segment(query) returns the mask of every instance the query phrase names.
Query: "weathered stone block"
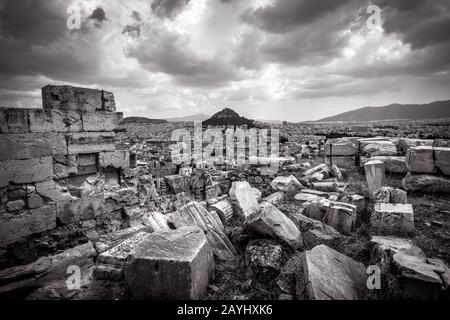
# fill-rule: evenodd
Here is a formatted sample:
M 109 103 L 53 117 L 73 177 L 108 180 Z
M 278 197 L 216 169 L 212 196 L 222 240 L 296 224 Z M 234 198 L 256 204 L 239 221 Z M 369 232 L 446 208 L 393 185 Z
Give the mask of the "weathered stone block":
M 103 252 L 98 256 L 96 269 L 94 272 L 94 276 L 98 279 L 112 280 L 117 281 L 123 279 L 123 273 L 126 260 L 133 252 L 137 245 L 147 237 L 148 232 L 144 231 L 139 231 L 141 232 L 134 233 L 118 244 L 108 250 Z
M 102 109 L 102 91 L 92 89 L 67 86 L 51 86 L 49 85 L 42 88 L 43 109 L 61 109 L 76 110 L 93 111 Z
M 56 202 L 72 200 L 72 195 L 71 197 L 70 193 L 67 188 L 63 187 L 56 183 L 52 180 L 36 183 L 36 193 L 40 195 L 41 197 L 46 198 L 53 202 Z
M 356 206 L 348 204 L 340 203 L 334 203 L 328 207 L 323 221 L 328 225 L 340 232 L 348 235 L 351 231 L 353 226 L 356 219 Z
M 253 275 L 261 281 L 268 282 L 274 279 L 279 274 L 282 264 L 282 249 L 281 245 L 272 242 L 268 240 L 254 240 L 248 244 L 245 254 L 245 263 Z
M 403 174 L 407 173 L 408 169 L 406 165 L 406 157 L 396 156 L 376 156 L 369 158 L 361 157 L 360 160 L 360 165 L 362 166 L 367 162 L 373 160 L 378 160 L 384 163 L 386 171 L 393 173 Z
M 397 151 L 396 147 L 394 143 L 390 141 L 386 141 L 384 142 L 375 142 L 367 144 L 362 151 L 362 153 L 366 156 L 370 157 L 377 156 L 397 156 Z
M 434 142 L 435 141 L 431 139 L 427 140 L 422 139 L 418 139 L 400 138 L 397 143 L 397 149 L 400 154 L 405 155 L 410 148 L 420 146 L 433 146 Z
M 421 147 L 413 147 L 408 150 L 406 157 L 406 163 L 409 171 L 417 173 L 437 173 L 437 168 L 434 161 L 434 148 L 431 146 L 423 146 Z
M 53 159 L 54 163 L 53 164 L 54 178 L 56 179 L 60 179 L 69 177 L 70 175 L 74 175 L 78 173 L 78 170 L 77 159 L 76 155 L 69 155 L 67 156 L 54 156 Z
M 371 215 L 371 226 L 374 231 L 381 235 L 396 235 L 409 234 L 414 232 L 414 216 L 412 204 L 393 204 L 379 203 L 374 205 L 374 209 Z
M 210 210 L 216 211 L 221 220 L 223 224 L 230 222 L 234 215 L 234 211 L 232 202 L 228 199 L 224 199 L 210 206 Z
M 48 205 L 37 209 L 30 210 L 9 220 L 1 221 L 0 226 L 0 243 L 2 244 L 12 242 L 33 234 L 50 230 L 56 227 L 56 211 L 54 205 Z
M 356 157 L 354 156 L 331 156 L 333 157 L 326 156 L 325 159 L 325 164 L 328 166 L 332 165 L 336 165 L 339 169 L 346 171 L 356 171 L 359 169 L 356 165 Z
M 8 212 L 14 212 L 22 210 L 25 206 L 25 202 L 22 200 L 14 200 L 16 201 L 11 201 L 6 204 L 6 208 Z
M 367 183 L 370 197 L 372 197 L 374 192 L 385 185 L 386 183 L 385 166 L 383 162 L 376 160 L 372 160 L 367 162 L 364 166 L 366 178 Z
M 80 198 L 76 200 L 69 200 L 58 202 L 56 204 L 57 220 L 60 224 L 64 225 L 68 225 L 79 222 L 81 217 L 81 211 L 80 209 L 82 201 Z
M 29 132 L 28 117 L 28 111 L 31 109 L 7 108 L 0 108 L 0 134 L 19 133 L 25 133 Z
M 123 118 L 123 114 L 114 112 L 83 112 L 82 118 L 83 122 L 83 131 L 88 132 L 96 132 L 113 131 L 119 124 Z
M 233 182 L 232 188 L 230 190 L 230 198 L 235 199 L 236 209 L 236 213 L 241 216 L 242 219 L 245 219 L 251 215 L 258 212 L 260 209 L 258 202 L 254 193 L 248 182 Z
M 283 176 L 279 176 L 274 179 L 270 184 L 273 190 L 276 191 L 281 191 L 285 192 L 297 189 L 302 189 L 305 187 L 292 175 L 287 177 Z
M 17 184 L 22 184 L 31 183 L 48 180 L 53 178 L 53 164 L 52 157 L 43 157 L 41 158 L 36 158 L 24 160 L 12 160 L 0 161 L 0 187 L 5 187 L 11 182 Z
M 74 133 L 67 136 L 68 144 L 68 154 L 89 154 L 103 152 L 110 152 L 115 151 L 115 132 L 84 132 L 82 133 Z
M 407 204 L 407 192 L 403 190 L 391 187 L 384 187 L 379 189 L 374 192 L 373 201 L 376 203 L 384 203 L 403 204 Z
M 153 299 L 202 299 L 214 271 L 212 256 L 206 239 L 201 229 L 193 227 L 188 227 L 175 230 L 156 232 L 145 237 L 142 242 L 137 245 L 128 259 L 125 266 L 125 279 L 132 295 L 138 299 L 148 298 Z
M 354 194 L 356 195 L 347 195 L 341 198 L 340 202 L 351 204 L 355 206 L 356 206 L 356 213 L 354 221 L 355 226 L 358 222 L 361 216 L 366 210 L 366 202 L 364 197 L 360 195 Z
M 169 175 L 164 178 L 170 190 L 174 192 L 176 194 L 183 192 L 189 193 L 190 187 L 189 178 L 185 176 L 179 175 Z
M 130 167 L 130 155 L 128 150 L 117 150 L 113 152 L 103 152 L 99 154 L 99 166 L 102 168 L 114 168 L 118 169 L 120 168 L 125 169 Z
M 262 199 L 262 201 L 267 202 L 275 206 L 280 203 L 284 200 L 286 194 L 284 192 L 280 191 L 278 191 Z
M 417 256 L 421 257 L 425 257 L 424 251 L 418 247 L 413 244 L 412 240 L 390 236 L 373 236 L 371 240 L 371 249 L 370 264 L 377 264 L 380 268 L 382 273 L 386 274 L 390 272 L 391 265 L 393 256 L 396 254 L 403 254 Z
M 0 150 L 3 150 L 0 154 L 0 161 L 7 160 L 21 160 L 33 158 L 38 158 L 60 154 L 65 154 L 67 150 L 66 142 L 63 134 L 49 134 L 29 133 L 27 134 L 6 134 L 0 136 Z
M 34 209 L 42 206 L 43 204 L 43 200 L 39 195 L 35 194 L 30 194 L 27 198 L 27 204 L 29 209 Z
M 365 266 L 361 263 L 354 260 L 324 245 L 319 245 L 310 250 L 303 253 L 301 257 L 301 263 L 297 271 L 297 299 L 320 300 L 362 300 L 368 292 L 366 284 L 367 277 Z
M 211 250 L 218 259 L 225 260 L 232 258 L 236 255 L 236 251 L 233 245 L 232 245 L 220 224 L 199 202 L 191 202 L 178 210 L 168 215 L 167 216 L 170 223 L 177 228 L 188 226 L 198 226 L 204 231 L 210 245 Z
M 419 190 L 426 193 L 450 193 L 450 177 L 442 175 L 420 174 L 415 174 L 409 171 L 402 182 L 403 188 L 406 190 L 418 191 Z
M 357 149 L 355 145 L 351 143 L 328 143 L 326 144 L 325 145 L 325 155 L 330 156 L 355 156 L 357 153 Z
M 82 125 L 81 112 L 74 110 L 43 110 L 38 109 L 34 110 L 30 110 L 29 114 L 30 132 L 77 132 L 82 131 Z
M 115 112 L 116 111 L 116 107 L 115 103 L 114 94 L 110 92 L 104 91 L 102 91 L 103 96 L 102 97 L 102 103 L 103 101 L 102 109 L 105 111 Z
M 450 175 L 450 147 L 446 148 L 442 147 L 437 147 L 435 148 L 434 149 L 435 160 L 435 165 L 446 175 Z
M 295 224 L 290 219 L 274 206 L 268 203 L 263 203 L 263 204 L 259 213 L 255 213 L 248 217 L 246 227 L 250 230 L 258 234 L 271 237 L 283 241 L 296 250 L 302 246 L 302 237 L 300 232 Z
M 170 230 L 170 228 L 167 221 L 167 217 L 164 215 L 158 212 L 145 212 L 142 219 L 144 225 L 147 226 L 154 232 L 162 230 Z

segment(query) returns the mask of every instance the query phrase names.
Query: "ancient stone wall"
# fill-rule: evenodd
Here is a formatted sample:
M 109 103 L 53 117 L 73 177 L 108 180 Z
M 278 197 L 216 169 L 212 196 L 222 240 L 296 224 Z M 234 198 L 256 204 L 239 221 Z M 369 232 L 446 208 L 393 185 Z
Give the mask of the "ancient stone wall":
M 42 256 L 88 241 L 102 233 L 122 228 L 127 222 L 125 208 L 140 204 L 136 185 L 130 185 L 124 190 L 124 181 L 133 173 L 129 166 L 129 152 L 124 150 L 116 150 L 114 129 L 122 119 L 122 113 L 117 112 L 113 94 L 105 91 L 64 86 L 47 86 L 42 89 L 43 109 L 22 109 L 0 108 L 0 267 L 16 264 L 28 263 Z

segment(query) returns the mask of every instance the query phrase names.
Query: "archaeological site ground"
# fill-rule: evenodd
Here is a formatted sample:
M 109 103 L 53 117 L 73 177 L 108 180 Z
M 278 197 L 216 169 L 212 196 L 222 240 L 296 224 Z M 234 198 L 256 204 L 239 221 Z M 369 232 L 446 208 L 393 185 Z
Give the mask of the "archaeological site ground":
M 450 231 L 450 139 L 419 139 L 415 122 L 388 125 L 368 123 L 364 127 L 339 123 L 269 125 L 255 122 L 249 130 L 247 120 L 228 108 L 213 117 L 214 125 L 200 126 L 185 122 L 166 122 L 124 121 L 112 92 L 64 86 L 42 87 L 42 109 L 0 108 L 0 193 L 1 197 L 0 232 L 0 296 L 2 300 L 101 300 L 166 299 L 223 300 L 323 300 L 449 299 Z M 440 130 L 442 124 L 420 124 L 421 129 Z M 187 131 L 188 140 L 174 139 L 173 132 Z M 219 120 L 226 121 L 219 131 L 213 131 Z M 207 139 L 211 132 L 219 133 L 215 139 Z M 195 148 L 202 150 L 195 158 Z M 270 156 L 276 149 L 278 157 Z

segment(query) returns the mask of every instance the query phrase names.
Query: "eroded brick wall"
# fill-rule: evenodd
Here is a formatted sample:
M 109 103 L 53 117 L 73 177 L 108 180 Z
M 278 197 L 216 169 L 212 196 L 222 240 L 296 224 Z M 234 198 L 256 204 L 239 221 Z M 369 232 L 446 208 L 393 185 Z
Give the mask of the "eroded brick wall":
M 0 108 L 0 267 L 15 264 L 28 263 L 39 257 L 89 240 L 103 233 L 126 227 L 125 208 L 137 205 L 139 201 L 137 186 L 131 183 L 124 188 L 123 184 L 133 173 L 129 166 L 129 152 L 124 150 L 116 150 L 114 129 L 122 119 L 122 113 L 117 112 L 113 94 L 105 91 L 64 86 L 47 86 L 42 89 L 43 109 L 22 109 Z

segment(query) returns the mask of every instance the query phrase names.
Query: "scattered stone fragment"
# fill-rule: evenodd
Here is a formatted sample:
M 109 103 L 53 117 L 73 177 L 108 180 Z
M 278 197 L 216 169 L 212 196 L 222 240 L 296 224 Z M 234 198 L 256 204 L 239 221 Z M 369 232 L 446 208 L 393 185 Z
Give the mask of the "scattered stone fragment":
M 262 199 L 262 201 L 267 202 L 275 206 L 280 203 L 285 199 L 285 193 L 281 191 L 278 191 Z
M 232 187 L 230 191 L 230 197 L 235 200 L 236 213 L 244 220 L 249 216 L 259 211 L 260 209 L 257 199 L 253 191 L 248 182 L 233 182 Z
M 282 246 L 268 240 L 254 240 L 248 244 L 245 255 L 245 261 L 247 266 L 254 276 L 255 275 L 261 281 L 268 282 L 275 278 L 280 272 L 282 256 Z
M 406 191 L 399 189 L 391 187 L 382 187 L 374 192 L 373 199 L 374 203 L 382 203 L 403 204 L 407 204 L 407 195 Z
M 234 211 L 232 202 L 228 199 L 225 199 L 210 205 L 210 210 L 217 212 L 222 222 L 222 224 L 226 224 L 230 222 L 234 215 Z
M 366 273 L 366 269 L 363 264 L 352 259 L 324 245 L 319 245 L 310 250 L 303 253 L 300 264 L 297 271 L 297 298 L 311 300 L 359 300 L 364 298 L 368 291 L 366 284 L 367 277 Z
M 246 224 L 248 229 L 258 234 L 278 239 L 285 242 L 294 249 L 300 248 L 302 245 L 302 240 L 301 233 L 293 222 L 274 206 L 268 203 L 264 203 L 262 206 L 261 211 L 250 216 Z
M 169 230 L 170 228 L 167 222 L 167 220 L 166 216 L 158 212 L 145 212 L 143 218 L 142 217 L 143 224 L 147 226 L 154 232 L 161 230 Z
M 301 189 L 305 187 L 292 175 L 288 177 L 280 176 L 276 177 L 270 184 L 273 190 L 276 191 L 281 191 L 286 192 L 292 190 L 293 188 L 297 189 Z
M 207 240 L 202 230 L 196 227 L 185 227 L 177 230 L 161 231 L 147 235 L 134 249 L 127 260 L 125 267 L 125 278 L 128 288 L 135 299 L 171 299 L 175 300 L 182 299 L 189 299 L 198 300 L 203 298 L 210 280 L 214 271 L 214 264 Z
M 92 243 L 88 243 L 72 248 L 52 256 L 43 257 L 32 263 L 27 265 L 14 267 L 0 271 L 0 294 L 5 294 L 17 292 L 22 290 L 43 287 L 53 282 L 60 280 L 66 281 L 70 274 L 67 273 L 68 267 L 76 265 L 80 268 L 85 268 L 93 266 L 96 253 Z
M 210 245 L 212 251 L 217 258 L 221 260 L 226 260 L 232 258 L 237 254 L 235 249 L 223 231 L 221 227 L 211 214 L 202 206 L 197 202 L 191 202 L 180 209 L 168 215 L 168 219 L 177 229 L 186 226 L 198 226 L 204 231 Z

